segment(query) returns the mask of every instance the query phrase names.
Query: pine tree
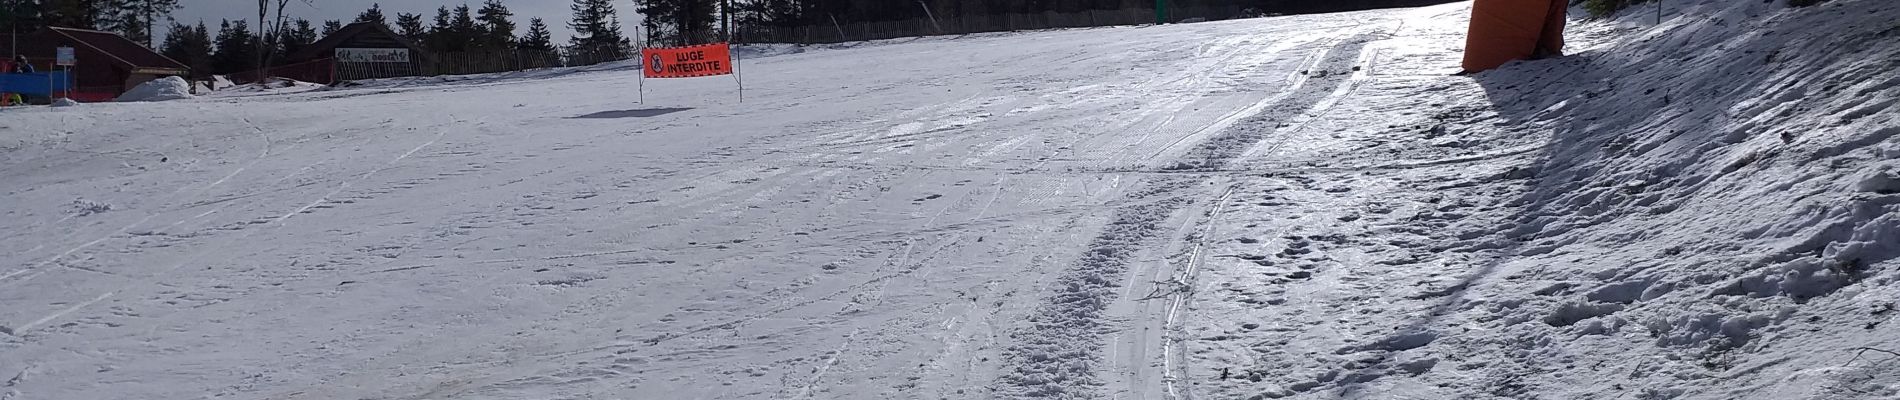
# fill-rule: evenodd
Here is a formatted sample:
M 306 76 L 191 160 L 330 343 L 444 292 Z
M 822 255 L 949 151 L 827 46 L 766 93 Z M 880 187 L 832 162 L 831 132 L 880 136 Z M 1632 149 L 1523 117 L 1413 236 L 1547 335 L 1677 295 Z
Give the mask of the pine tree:
M 481 34 L 481 29 L 474 19 L 470 7 L 465 4 L 455 7 L 450 21 L 451 37 L 462 50 L 467 50 L 474 45 Z
M 440 6 L 433 20 L 433 24 L 427 32 L 424 46 L 435 52 L 459 52 L 463 50 L 466 43 L 459 38 L 452 23 L 453 15 L 449 8 L 445 6 Z
M 247 22 L 243 20 L 221 22 L 221 28 L 215 41 L 216 52 L 213 56 L 213 68 L 215 72 L 227 74 L 246 71 L 254 68 L 257 58 L 258 47 L 254 43 L 255 38 L 248 28 Z
M 42 26 L 41 11 L 42 7 L 37 0 L 16 0 L 0 3 L 0 32 L 17 32 L 23 34 L 39 30 Z M 7 49 L 10 55 L 12 49 Z
M 379 3 L 373 3 L 371 8 L 359 14 L 355 21 L 356 22 L 375 22 L 380 24 L 387 25 L 387 21 L 380 7 Z
M 527 33 L 518 40 L 516 46 L 529 59 L 538 61 L 538 66 L 559 66 L 559 59 L 552 42 L 553 38 L 549 29 L 542 19 L 538 18 L 531 18 Z
M 212 73 L 211 67 L 212 41 L 202 22 L 195 26 L 173 23 L 161 47 L 161 53 L 169 58 L 184 64 L 190 68 L 194 76 L 205 76 Z
M 185 61 L 196 76 L 209 76 L 215 69 L 213 65 L 214 42 L 205 24 L 201 20 L 193 28 L 188 40 L 184 44 L 189 61 Z
M 636 0 L 637 11 L 645 16 L 646 26 L 654 31 L 656 35 L 667 37 L 677 44 L 685 45 L 709 41 L 713 38 L 711 34 L 716 21 L 717 0 Z
M 108 15 L 108 5 L 106 1 L 96 0 L 43 0 L 40 5 L 41 11 L 41 20 L 45 26 L 51 26 L 86 29 L 97 29 L 101 27 L 99 23 L 104 16 Z
M 280 44 L 286 57 L 299 51 L 319 40 L 317 31 L 309 20 L 299 18 L 294 21 L 289 28 L 281 31 L 285 32 L 279 38 Z
M 477 46 L 488 49 L 505 49 L 513 46 L 515 42 L 514 33 L 517 25 L 509 19 L 514 15 L 500 0 L 487 0 L 477 12 L 477 21 L 481 24 L 480 31 L 480 36 L 477 41 Z
M 179 62 L 189 64 L 190 55 L 187 48 L 186 43 L 189 40 L 193 30 L 191 26 L 174 22 L 171 25 L 165 39 L 159 49 L 160 53 L 165 56 Z
M 396 20 L 397 29 L 399 34 L 412 41 L 417 41 L 423 39 L 427 32 L 423 24 L 423 20 L 419 14 L 405 13 L 399 13 Z
M 551 33 L 541 18 L 531 18 L 529 28 L 526 34 L 519 39 L 518 48 L 525 51 L 550 51 L 554 50 Z
M 799 5 L 795 0 L 764 0 L 750 4 L 755 8 L 750 11 L 748 19 L 755 23 L 761 23 L 772 26 L 781 27 L 793 27 L 803 23 Z M 954 2 L 944 2 L 948 4 L 957 4 Z
M 131 40 L 151 46 L 155 26 L 159 17 L 169 16 L 171 12 L 180 8 L 179 0 L 95 0 L 95 2 L 103 3 L 99 20 L 100 27 L 114 31 Z
M 569 39 L 571 45 L 594 49 L 614 47 L 627 43 L 621 31 L 621 26 L 611 0 L 574 0 L 570 8 L 574 15 L 569 27 L 575 31 L 574 36 Z
M 149 44 L 153 36 L 150 28 L 146 23 L 145 19 L 140 17 L 135 13 L 115 10 L 100 18 L 98 22 L 98 27 L 118 34 L 135 42 Z
M 344 25 L 338 20 L 325 20 L 323 26 L 320 36 L 327 37 L 339 31 Z

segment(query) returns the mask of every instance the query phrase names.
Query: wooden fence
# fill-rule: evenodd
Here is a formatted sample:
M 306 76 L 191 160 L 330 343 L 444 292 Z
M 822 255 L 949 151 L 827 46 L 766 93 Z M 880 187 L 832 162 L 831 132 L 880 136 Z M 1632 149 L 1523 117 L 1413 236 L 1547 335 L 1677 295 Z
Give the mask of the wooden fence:
M 958 16 L 942 18 L 787 27 L 745 26 L 735 29 L 727 39 L 719 32 L 663 33 L 645 40 L 649 46 L 665 46 L 725 40 L 736 43 L 772 43 L 821 44 L 927 36 L 1028 30 L 1152 24 L 1156 17 L 1154 9 L 1135 8 L 1119 10 L 1095 10 L 1066 13 L 1053 12 L 978 16 Z M 508 72 L 541 68 L 582 66 L 629 59 L 638 55 L 638 46 L 577 47 L 569 46 L 552 51 L 534 51 L 514 50 L 440 53 L 422 52 L 410 63 L 344 63 L 326 59 L 272 68 L 269 75 L 322 83 L 333 83 L 354 80 L 415 76 L 457 75 Z M 1168 20 L 1173 22 L 1228 19 L 1253 16 L 1251 11 L 1238 6 L 1219 7 L 1188 7 L 1169 9 Z M 233 76 L 254 78 L 261 74 L 253 71 Z
M 1039 13 L 944 17 L 894 21 L 826 24 L 786 27 L 762 26 L 746 26 L 735 29 L 730 41 L 744 43 L 773 43 L 822 44 L 939 35 L 950 35 L 1027 30 L 1133 25 L 1155 23 L 1156 15 L 1153 9 L 1096 10 L 1068 13 L 1047 12 Z M 1240 6 L 1220 7 L 1184 7 L 1170 10 L 1168 20 L 1172 22 L 1205 20 L 1209 21 L 1251 16 Z M 670 45 L 669 40 L 678 36 L 659 37 L 657 45 Z M 694 37 L 717 35 L 698 34 Z
M 257 70 L 227 75 L 237 82 L 256 82 L 260 76 L 266 75 L 316 83 L 333 84 L 345 81 L 417 76 L 459 75 L 507 72 L 566 66 L 583 66 L 629 59 L 639 52 L 631 46 L 613 46 L 602 48 L 574 47 L 570 46 L 552 51 L 517 50 L 437 53 L 420 52 L 409 62 L 341 62 L 328 58 L 276 66 L 261 74 Z

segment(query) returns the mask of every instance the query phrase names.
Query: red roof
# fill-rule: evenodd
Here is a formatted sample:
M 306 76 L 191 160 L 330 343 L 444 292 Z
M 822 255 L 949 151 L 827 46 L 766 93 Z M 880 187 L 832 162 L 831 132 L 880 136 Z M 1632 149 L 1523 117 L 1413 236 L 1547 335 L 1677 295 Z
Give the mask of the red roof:
M 108 61 L 131 70 L 161 70 L 156 72 L 173 72 L 181 74 L 190 68 L 186 65 L 163 55 L 143 45 L 111 32 L 70 28 L 52 27 L 40 33 L 51 37 L 61 45 L 69 44 L 78 47 L 88 48 L 92 51 L 105 56 Z

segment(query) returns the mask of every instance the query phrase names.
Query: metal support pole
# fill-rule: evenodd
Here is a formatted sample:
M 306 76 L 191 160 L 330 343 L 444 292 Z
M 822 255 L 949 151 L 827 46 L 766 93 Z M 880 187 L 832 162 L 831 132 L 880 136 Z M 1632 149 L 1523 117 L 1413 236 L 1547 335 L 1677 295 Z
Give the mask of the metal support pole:
M 642 37 L 646 36 L 645 31 L 644 22 L 637 26 L 636 31 L 636 41 L 641 43 L 638 47 L 636 56 L 640 60 L 639 65 L 641 69 L 638 80 L 639 103 L 644 105 L 644 76 L 651 67 L 649 59 L 645 57 L 644 50 L 647 45 Z
M 833 24 L 839 35 L 839 42 L 848 41 L 845 34 L 840 25 L 835 18 L 835 15 L 827 14 Z
M 938 34 L 943 34 L 943 30 L 940 24 L 934 16 L 929 7 L 923 0 L 918 0 L 920 7 L 922 7 L 927 16 L 931 21 L 933 26 Z
M 17 42 L 18 44 L 18 18 L 16 14 L 18 13 L 18 6 L 21 0 L 12 0 L 9 5 L 8 16 L 9 22 L 10 36 L 11 44 L 10 42 L 8 61 L 17 59 L 18 55 Z
M 732 52 L 735 73 L 734 75 L 738 82 L 738 90 L 739 100 L 742 104 L 744 100 L 744 91 L 742 69 L 742 60 L 737 52 Z

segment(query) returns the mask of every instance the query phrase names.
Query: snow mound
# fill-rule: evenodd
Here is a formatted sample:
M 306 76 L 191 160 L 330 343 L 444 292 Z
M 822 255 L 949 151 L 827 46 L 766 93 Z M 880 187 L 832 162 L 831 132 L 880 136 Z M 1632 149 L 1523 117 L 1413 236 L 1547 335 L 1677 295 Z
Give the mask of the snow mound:
M 273 78 L 272 80 L 262 83 L 252 83 L 229 87 L 223 91 L 246 93 L 264 93 L 311 90 L 323 87 L 326 85 L 281 78 Z
M 80 103 L 74 100 L 64 98 L 55 100 L 51 103 L 51 107 L 71 107 L 80 105 Z
M 218 86 L 218 90 L 207 90 L 199 92 L 199 96 L 213 98 L 230 98 L 301 93 L 328 88 L 328 85 L 313 83 L 281 78 L 273 78 L 272 80 L 262 83 L 252 83 L 230 86 Z
M 172 76 L 146 82 L 121 95 L 115 101 L 126 102 L 141 102 L 179 100 L 192 98 L 191 89 L 191 84 L 180 77 Z

